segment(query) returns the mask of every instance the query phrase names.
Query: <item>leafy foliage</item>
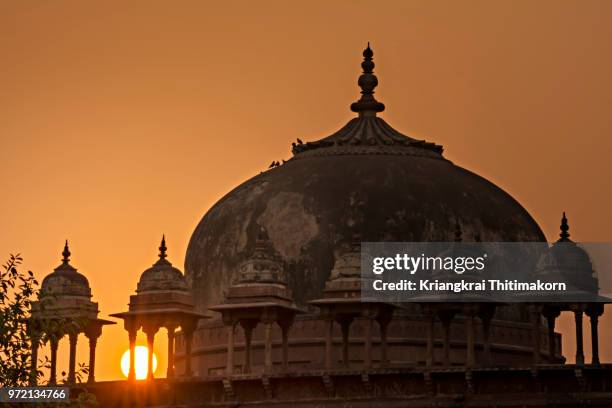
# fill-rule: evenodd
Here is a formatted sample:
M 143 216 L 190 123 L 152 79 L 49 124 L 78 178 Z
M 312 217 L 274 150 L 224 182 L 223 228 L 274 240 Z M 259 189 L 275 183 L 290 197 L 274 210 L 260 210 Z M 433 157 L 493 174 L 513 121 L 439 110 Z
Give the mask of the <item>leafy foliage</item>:
M 31 305 L 38 293 L 37 288 L 38 284 L 32 272 L 22 273 L 17 269 L 23 261 L 19 254 L 15 255 L 11 254 L 8 261 L 3 265 L 3 269 L 0 273 L 0 387 L 27 385 L 30 377 L 31 357 L 31 341 L 28 330 L 28 324 Z

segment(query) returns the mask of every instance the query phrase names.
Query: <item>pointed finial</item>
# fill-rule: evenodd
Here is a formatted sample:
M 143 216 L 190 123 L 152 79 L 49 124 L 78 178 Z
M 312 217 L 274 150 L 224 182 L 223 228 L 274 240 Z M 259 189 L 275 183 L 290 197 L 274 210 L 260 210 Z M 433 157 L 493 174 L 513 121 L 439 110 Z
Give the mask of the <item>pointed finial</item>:
M 165 233 L 162 237 L 161 244 L 159 248 L 160 251 L 159 256 L 160 259 L 165 259 L 167 256 L 166 252 L 167 250 L 165 239 Z
M 458 216 L 457 218 L 456 216 L 455 231 L 455 242 L 462 242 L 462 231 Z
M 267 229 L 264 226 L 257 224 L 258 228 L 256 237 L 255 248 L 255 253 L 263 253 L 270 252 L 272 247 Z
M 570 234 L 569 233 L 569 227 L 567 218 L 565 212 L 563 212 L 563 216 L 562 216 L 560 228 L 561 232 L 559 236 L 560 236 L 560 240 L 558 241 L 569 241 Z
M 368 41 L 367 47 L 363 52 L 364 61 L 360 64 L 363 70 L 363 74 L 359 77 L 358 84 L 362 90 L 361 91 L 362 96 L 359 100 L 351 105 L 351 111 L 359 113 L 360 116 L 375 116 L 377 112 L 382 112 L 385 108 L 384 104 L 377 101 L 373 96 L 374 90 L 378 84 L 378 79 L 373 73 L 375 65 L 373 61 L 373 52 Z
M 71 252 L 70 252 L 68 244 L 68 240 L 66 239 L 64 248 L 62 254 L 63 258 L 62 259 L 63 264 L 68 264 L 70 259 Z
M 257 225 L 259 226 L 257 237 L 257 241 L 268 241 L 269 239 L 268 233 L 265 227 L 261 225 Z

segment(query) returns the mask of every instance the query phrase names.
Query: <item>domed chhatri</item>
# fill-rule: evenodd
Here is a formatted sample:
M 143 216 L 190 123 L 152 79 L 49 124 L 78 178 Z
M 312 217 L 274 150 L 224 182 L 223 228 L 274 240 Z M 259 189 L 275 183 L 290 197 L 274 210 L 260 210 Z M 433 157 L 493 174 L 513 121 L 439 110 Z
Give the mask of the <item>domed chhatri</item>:
M 158 261 L 151 267 L 143 272 L 137 285 L 136 292 L 140 294 L 153 291 L 167 291 L 171 290 L 188 291 L 188 286 L 185 278 L 182 272 L 173 266 L 167 259 L 167 249 L 164 234 L 159 248 L 160 252 Z
M 293 301 L 291 290 L 287 288 L 283 266 L 279 256 L 270 242 L 267 232 L 264 227 L 258 226 L 257 236 L 254 251 L 240 264 L 238 281 L 228 288 L 223 304 L 211 306 L 210 310 L 220 313 L 227 332 L 226 374 L 230 375 L 234 373 L 235 365 L 234 357 L 235 341 L 235 328 L 238 324 L 243 328 L 245 341 L 244 350 L 244 363 L 242 367 L 242 373 L 251 373 L 251 341 L 255 328 L 260 324 L 264 326 L 264 371 L 269 372 L 274 371 L 272 350 L 273 346 L 272 333 L 273 325 L 277 324 L 281 330 L 282 363 L 283 370 L 287 370 L 289 362 L 289 350 L 288 335 L 296 314 L 304 312 L 296 307 Z
M 552 246 L 546 254 L 539 260 L 536 272 L 536 277 L 543 280 L 552 281 L 559 281 L 566 282 L 568 286 L 568 293 L 567 297 L 573 296 L 577 299 L 584 296 L 584 300 L 593 299 L 597 295 L 599 288 L 598 281 L 590 257 L 586 251 L 570 239 L 568 220 L 564 211 L 561 221 L 559 239 Z
M 58 297 L 63 296 L 74 296 L 86 298 L 88 299 L 92 297 L 91 290 L 87 278 L 79 272 L 69 263 L 71 253 L 68 246 L 68 241 L 66 240 L 62 255 L 62 263 L 50 274 L 43 279 L 41 286 L 41 297 L 52 296 Z
M 168 355 L 167 378 L 174 378 L 174 342 L 175 330 L 180 327 L 185 337 L 186 356 L 185 375 L 191 376 L 190 359 L 191 336 L 198 320 L 207 316 L 195 311 L 193 297 L 184 275 L 167 260 L 167 250 L 165 236 L 161 239 L 159 258 L 152 266 L 143 272 L 137 285 L 136 294 L 130 296 L 129 311 L 110 315 L 124 320 L 124 326 L 128 333 L 130 345 L 130 368 L 127 379 L 135 380 L 135 351 L 136 337 L 138 330 L 142 329 L 147 335 L 148 352 L 148 369 L 147 378 L 153 378 L 153 346 L 155 334 L 164 326 L 168 331 Z
M 32 303 L 30 323 L 30 327 L 33 345 L 32 350 L 32 373 L 37 373 L 37 357 L 39 342 L 42 337 L 46 335 L 49 339 L 51 351 L 50 366 L 50 384 L 55 384 L 57 380 L 57 351 L 60 339 L 68 334 L 70 345 L 70 351 L 69 370 L 67 379 L 69 383 L 74 383 L 76 379 L 76 347 L 79 333 L 84 333 L 89 341 L 90 353 L 88 382 L 95 382 L 95 350 L 98 337 L 102 334 L 102 326 L 116 323 L 102 319 L 98 319 L 98 304 L 91 301 L 92 294 L 88 279 L 69 263 L 71 254 L 66 240 L 62 255 L 62 263 L 50 274 L 43 279 L 38 301 Z M 31 383 L 36 384 L 36 374 L 32 374 Z

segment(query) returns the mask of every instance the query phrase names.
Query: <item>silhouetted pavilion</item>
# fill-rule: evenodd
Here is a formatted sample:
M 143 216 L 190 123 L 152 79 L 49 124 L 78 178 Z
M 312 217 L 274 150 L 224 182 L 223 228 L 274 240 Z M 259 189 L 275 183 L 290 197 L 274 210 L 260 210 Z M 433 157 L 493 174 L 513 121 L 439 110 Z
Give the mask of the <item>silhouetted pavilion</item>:
M 116 324 L 114 322 L 98 318 L 98 303 L 91 301 L 92 294 L 87 278 L 69 263 L 71 254 L 66 240 L 62 256 L 62 263 L 50 274 L 43 279 L 38 302 L 32 302 L 32 311 L 29 327 L 32 344 L 32 354 L 31 383 L 36 385 L 37 373 L 38 348 L 42 339 L 49 339 L 51 355 L 50 361 L 51 367 L 49 383 L 54 385 L 57 381 L 57 352 L 59 341 L 67 334 L 70 343 L 68 383 L 76 383 L 76 352 L 78 336 L 81 332 L 89 339 L 89 350 L 88 383 L 95 382 L 95 362 L 97 341 L 101 334 L 103 325 Z
M 153 379 L 153 361 L 154 339 L 156 333 L 162 326 L 168 330 L 168 355 L 167 378 L 174 378 L 174 342 L 176 329 L 180 327 L 185 337 L 186 354 L 184 376 L 191 376 L 191 348 L 193 333 L 199 320 L 208 316 L 195 311 L 193 297 L 183 273 L 172 265 L 167 259 L 165 237 L 162 237 L 159 256 L 159 260 L 150 268 L 143 272 L 138 283 L 135 295 L 130 296 L 129 311 L 110 315 L 123 319 L 125 328 L 128 332 L 130 352 L 130 366 L 128 380 L 135 380 L 135 345 L 138 330 L 142 328 L 147 337 L 148 355 L 148 368 L 147 379 Z

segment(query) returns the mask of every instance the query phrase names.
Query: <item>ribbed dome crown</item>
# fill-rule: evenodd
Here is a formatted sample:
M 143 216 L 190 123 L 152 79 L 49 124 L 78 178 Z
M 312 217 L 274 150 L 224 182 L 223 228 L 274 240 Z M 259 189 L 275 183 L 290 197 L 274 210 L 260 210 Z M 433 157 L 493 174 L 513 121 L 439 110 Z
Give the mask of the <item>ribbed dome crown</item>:
M 171 291 L 175 290 L 182 291 L 188 291 L 188 287 L 184 274 L 177 268 L 173 267 L 171 263 L 167 259 L 165 237 L 163 237 L 160 248 L 159 260 L 151 267 L 143 272 L 137 285 L 137 293 L 141 293 L 153 291 Z
M 41 298 L 48 296 L 60 297 L 65 296 L 77 296 L 91 298 L 91 291 L 88 280 L 85 276 L 78 272 L 69 262 L 71 253 L 70 253 L 67 240 L 62 255 L 62 263 L 50 274 L 45 277 L 41 284 Z

